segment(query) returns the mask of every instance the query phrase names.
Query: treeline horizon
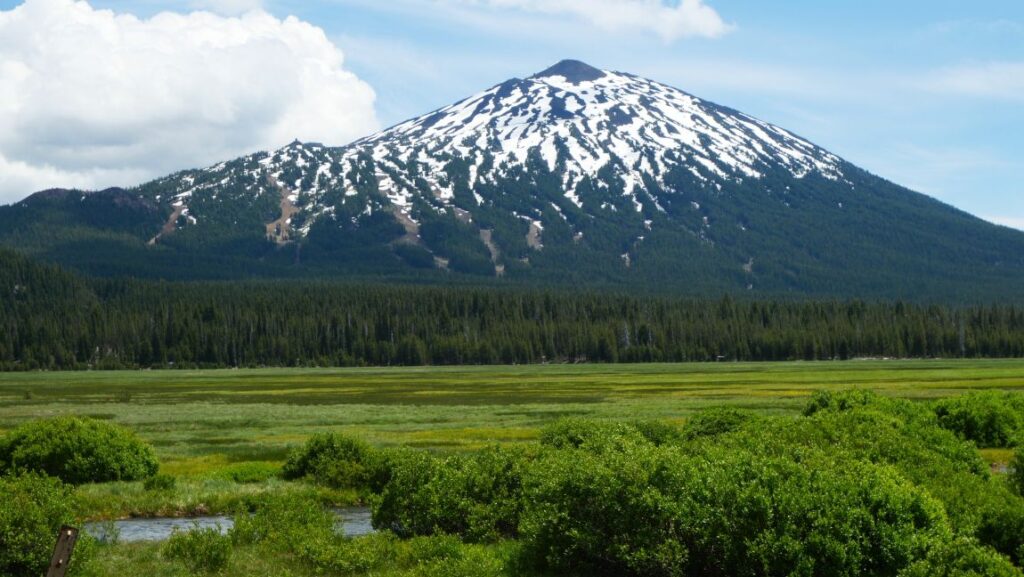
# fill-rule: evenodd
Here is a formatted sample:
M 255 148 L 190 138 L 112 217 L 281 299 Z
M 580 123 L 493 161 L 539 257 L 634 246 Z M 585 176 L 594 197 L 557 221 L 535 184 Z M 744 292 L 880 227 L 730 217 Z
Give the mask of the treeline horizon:
M 472 365 L 555 363 L 608 363 L 835 360 L 863 358 L 1024 358 L 1024 307 L 1013 305 L 967 306 L 924 305 L 901 302 L 743 300 L 727 297 L 713 299 L 464 287 L 358 285 L 307 281 L 295 282 L 169 283 L 127 280 L 90 280 L 15 256 L 0 253 L 0 286 L 7 294 L 0 307 L 0 371 L 92 369 Z

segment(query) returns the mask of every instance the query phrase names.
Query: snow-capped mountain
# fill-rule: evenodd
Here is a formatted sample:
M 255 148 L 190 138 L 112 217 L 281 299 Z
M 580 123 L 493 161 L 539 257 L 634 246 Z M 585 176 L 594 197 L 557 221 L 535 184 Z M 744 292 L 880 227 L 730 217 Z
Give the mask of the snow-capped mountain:
M 599 70 L 577 61 L 564 61 L 532 77 L 509 80 L 462 101 L 342 147 L 296 142 L 271 153 L 262 152 L 200 170 L 187 170 L 131 190 L 100 193 L 75 207 L 61 194 L 33 197 L 20 204 L 46 213 L 61 202 L 73 221 L 89 208 L 90 227 L 139 239 L 146 248 L 131 253 L 146 263 L 139 274 L 188 277 L 296 274 L 435 277 L 456 274 L 593 286 L 639 286 L 704 293 L 736 290 L 863 295 L 907 295 L 949 285 L 948 293 L 967 294 L 979 278 L 997 283 L 1024 278 L 1024 235 L 989 224 L 872 175 L 787 130 L 660 83 L 625 73 Z M 23 212 L 1 213 L 0 242 L 12 243 L 31 221 Z M 109 272 L 109 254 L 73 252 L 76 265 L 98 261 L 101 272 Z
M 346 148 L 340 157 L 349 167 L 361 154 L 368 153 L 380 167 L 381 189 L 396 206 L 407 206 L 417 190 L 411 179 L 387 179 L 389 172 L 399 173 L 412 163 L 442 199 L 453 198 L 453 185 L 447 177 L 447 166 L 454 156 L 470 165 L 467 186 L 472 189 L 479 181 L 495 183 L 507 177 L 512 167 L 522 166 L 536 153 L 550 172 L 559 174 L 567 198 L 580 209 L 584 205 L 575 193 L 582 179 L 597 179 L 603 169 L 610 170 L 629 196 L 673 191 L 664 178 L 673 168 L 683 168 L 705 183 L 762 177 L 766 166 L 782 166 L 798 179 L 815 172 L 832 179 L 841 178 L 840 159 L 782 129 L 737 112 L 725 110 L 673 88 L 628 74 L 600 71 L 580 62 L 566 61 L 526 80 L 514 79 L 444 109 L 404 123 Z
M 187 206 L 196 191 L 215 190 L 241 179 L 250 193 L 265 194 L 283 190 L 301 215 L 291 233 L 303 237 L 317 220 L 334 214 L 337 191 L 343 193 L 342 204 L 359 203 L 365 214 L 384 208 L 398 212 L 403 223 L 419 222 L 418 199 L 437 212 L 453 209 L 469 211 L 492 201 L 475 192 L 471 204 L 459 203 L 454 192 L 460 185 L 473 192 L 480 185 L 500 185 L 534 160 L 559 178 L 565 199 L 577 208 L 592 213 L 612 205 L 604 201 L 588 207 L 577 192 L 584 181 L 622 192 L 640 213 L 645 199 L 664 212 L 658 198 L 680 192 L 667 177 L 674 171 L 688 172 L 698 187 L 721 191 L 724 184 L 764 178 L 766 172 L 781 168 L 798 180 L 812 173 L 834 181 L 842 179 L 841 159 L 785 130 L 746 115 L 712 104 L 668 86 L 624 73 L 601 71 L 577 61 L 564 61 L 528 79 L 512 79 L 451 106 L 411 120 L 339 149 L 295 143 L 270 155 L 255 155 L 244 160 L 240 168 L 222 164 L 208 170 L 201 180 L 193 172 L 171 178 L 177 183 L 172 205 L 181 206 L 189 224 L 200 224 Z M 372 175 L 378 198 L 366 198 L 359 194 Z M 542 214 L 527 209 L 523 216 L 543 229 Z M 456 176 L 452 167 L 465 168 Z

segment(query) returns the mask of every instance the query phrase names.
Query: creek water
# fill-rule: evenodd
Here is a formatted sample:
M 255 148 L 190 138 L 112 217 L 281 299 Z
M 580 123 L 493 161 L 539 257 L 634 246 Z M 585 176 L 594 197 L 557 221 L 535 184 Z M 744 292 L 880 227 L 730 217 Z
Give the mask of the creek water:
M 224 534 L 233 527 L 233 519 L 228 516 L 205 516 L 189 518 L 144 518 L 120 520 L 112 522 L 118 540 L 122 543 L 163 541 L 169 538 L 174 530 L 187 531 L 195 527 L 203 528 L 218 527 Z M 368 508 L 360 507 L 333 509 L 338 518 L 337 530 L 346 537 L 355 537 L 369 534 L 374 532 L 371 522 L 371 514 Z M 113 537 L 107 534 L 109 523 L 94 522 L 85 524 L 84 528 L 87 533 L 100 540 L 105 540 Z

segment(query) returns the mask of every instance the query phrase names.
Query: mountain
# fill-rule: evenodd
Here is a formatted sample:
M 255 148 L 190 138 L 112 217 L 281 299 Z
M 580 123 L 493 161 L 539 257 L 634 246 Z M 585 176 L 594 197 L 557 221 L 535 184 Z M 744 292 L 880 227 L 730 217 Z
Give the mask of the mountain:
M 553 285 L 696 294 L 742 293 L 934 300 L 1018 299 L 1024 276 L 1024 233 L 999 227 L 881 179 L 787 130 L 659 83 L 625 73 L 599 70 L 578 61 L 565 61 L 526 79 L 511 79 L 467 99 L 343 147 L 296 142 L 274 152 L 261 152 L 204 169 L 184 171 L 134 188 L 97 192 L 45 191 L 0 211 L 0 243 L 92 273 L 183 279 L 316 276 L 422 282 L 480 282 Z

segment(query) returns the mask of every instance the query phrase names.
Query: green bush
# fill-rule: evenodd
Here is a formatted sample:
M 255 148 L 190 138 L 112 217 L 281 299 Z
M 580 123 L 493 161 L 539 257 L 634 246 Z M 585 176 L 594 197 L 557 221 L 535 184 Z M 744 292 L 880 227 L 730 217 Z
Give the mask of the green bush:
M 965 539 L 958 539 L 934 546 L 925 559 L 918 561 L 899 573 L 899 577 L 1022 577 L 1023 573 L 1005 557 L 988 548 L 980 547 L 975 543 Z
M 806 454 L 803 462 L 736 450 L 713 450 L 693 456 L 675 448 L 648 446 L 629 447 L 620 452 L 558 451 L 543 456 L 528 476 L 522 529 L 527 555 L 540 569 L 558 573 L 594 575 L 672 576 L 725 575 L 814 575 L 829 576 L 892 575 L 925 556 L 931 543 L 949 538 L 951 533 L 940 504 L 887 468 L 854 461 L 838 463 L 825 454 Z
M 159 464 L 152 448 L 140 440 L 128 429 L 109 423 L 88 418 L 70 417 L 58 417 L 30 422 L 16 428 L 0 440 L 0 466 L 11 471 L 35 471 L 59 478 L 65 482 L 73 484 L 96 482 L 140 480 L 155 475 Z
M 1020 448 L 1016 451 L 1015 456 L 1009 465 L 1008 478 L 1010 485 L 1017 494 L 1024 497 L 1024 448 Z
M 752 415 L 730 408 L 714 408 L 697 413 L 688 420 L 683 430 L 683 434 L 686 439 L 692 440 L 704 437 L 712 437 L 739 430 L 745 424 L 752 419 Z
M 74 505 L 71 490 L 58 480 L 34 474 L 26 474 L 21 476 L 0 477 L 0 575 L 35 577 L 45 574 L 53 552 L 58 532 L 62 525 L 75 525 Z M 78 574 L 81 568 L 87 564 L 93 553 L 93 541 L 86 535 L 81 535 L 72 558 L 71 573 Z
M 422 535 L 449 534 L 457 535 L 470 542 L 491 542 L 516 535 L 522 506 L 522 477 L 533 456 L 524 449 L 492 447 L 464 456 L 434 457 L 424 453 L 409 453 L 392 459 L 389 480 L 373 504 L 373 521 L 376 528 L 389 530 L 403 537 Z
M 395 570 L 401 544 L 395 535 L 386 532 L 353 539 L 344 539 L 336 537 L 327 539 L 322 538 L 318 539 L 307 538 L 296 553 L 302 559 L 317 568 L 320 572 L 346 575 L 357 574 L 364 574 L 383 569 Z
M 993 391 L 971 393 L 938 401 L 934 406 L 934 410 L 942 427 L 952 431 L 962 438 L 971 441 L 982 447 L 1010 447 L 1015 445 L 1024 428 L 1024 394 Z
M 446 535 L 422 536 L 402 541 L 391 533 L 385 532 L 353 539 L 309 540 L 298 556 L 308 562 L 320 573 L 348 575 L 402 574 L 411 577 L 497 577 L 505 574 L 505 551 L 499 548 L 464 544 L 458 537 Z
M 928 492 L 942 503 L 953 527 L 958 534 L 975 539 L 1005 555 L 1020 560 L 1019 548 L 1024 545 L 1024 499 L 1016 495 L 1000 480 L 991 478 L 988 467 L 973 444 L 940 427 L 934 414 L 926 405 L 872 396 L 868 403 L 847 403 L 843 409 L 833 404 L 803 419 L 776 418 L 763 420 L 734 434 L 716 438 L 715 443 L 720 446 L 780 456 L 800 463 L 808 451 L 834 455 L 839 458 L 889 465 L 898 470 L 901 476 Z
M 304 446 L 293 451 L 282 469 L 282 476 L 289 480 L 304 478 L 310 478 L 321 484 L 337 488 L 364 488 L 370 484 L 381 463 L 380 457 L 374 449 L 361 440 L 335 433 L 327 433 L 312 436 Z
M 659 420 L 638 420 L 628 423 L 634 428 L 648 441 L 658 446 L 677 443 L 684 437 L 680 428 L 667 422 Z
M 839 413 L 862 410 L 876 411 L 895 416 L 907 421 L 934 423 L 934 414 L 927 407 L 920 403 L 916 404 L 906 400 L 886 397 L 872 391 L 863 389 L 854 389 L 835 391 L 827 390 L 814 392 L 811 398 L 803 410 L 803 415 L 809 417 L 821 413 Z
M 158 474 L 146 479 L 143 483 L 143 488 L 148 491 L 161 491 L 165 492 L 174 490 L 177 485 L 177 481 L 175 477 L 167 474 Z
M 232 542 L 230 537 L 222 533 L 219 527 L 202 528 L 196 527 L 188 531 L 175 531 L 164 545 L 162 551 L 166 558 L 182 562 L 192 574 L 209 574 L 223 572 L 230 564 L 232 549 Z
M 252 512 L 242 511 L 235 515 L 235 523 L 229 535 L 235 544 L 263 544 L 281 551 L 299 551 L 305 543 L 312 541 L 326 541 L 333 537 L 336 522 L 334 514 L 327 510 L 317 501 L 311 497 L 297 494 L 284 494 L 263 496 L 256 503 Z
M 831 391 L 825 390 L 818 390 L 813 393 L 811 398 L 806 405 L 803 411 L 803 416 L 810 416 L 822 411 L 844 411 L 877 403 L 880 399 L 876 393 L 866 390 Z
M 621 450 L 623 447 L 664 441 L 665 435 L 657 431 L 643 430 L 634 423 L 602 421 L 584 418 L 573 417 L 561 419 L 543 428 L 540 435 L 540 442 L 543 446 L 558 449 L 582 449 L 595 452 L 601 452 L 613 450 Z M 677 433 L 672 440 L 679 438 Z
M 418 577 L 497 577 L 504 574 L 504 562 L 492 552 L 478 547 L 464 545 L 458 537 L 443 535 L 426 537 L 418 537 L 410 540 L 407 551 L 399 555 L 398 563 L 416 567 L 414 574 Z

